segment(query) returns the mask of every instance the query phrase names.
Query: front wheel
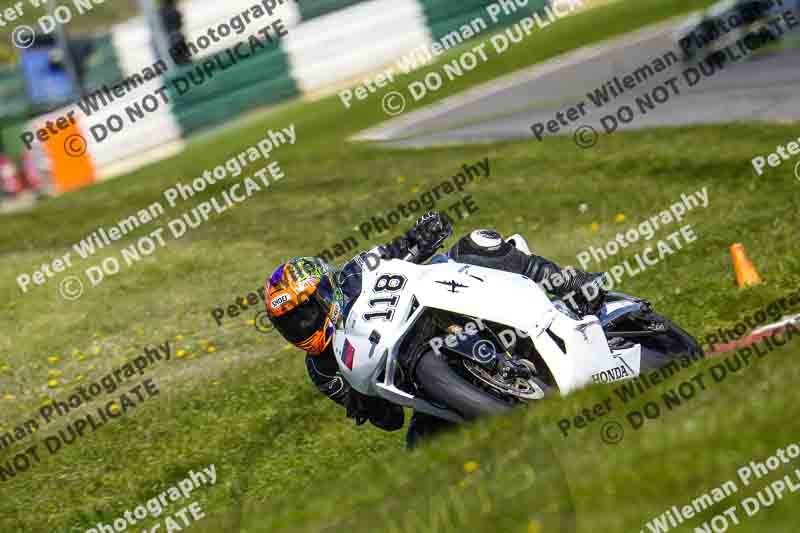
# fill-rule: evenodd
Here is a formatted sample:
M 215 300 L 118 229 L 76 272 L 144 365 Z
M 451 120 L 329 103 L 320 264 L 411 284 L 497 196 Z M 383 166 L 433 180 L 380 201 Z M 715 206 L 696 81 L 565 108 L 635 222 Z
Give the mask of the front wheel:
M 416 366 L 415 373 L 417 382 L 428 398 L 438 403 L 443 404 L 456 411 L 468 421 L 482 416 L 493 415 L 504 413 L 511 409 L 512 404 L 499 399 L 461 377 L 448 363 L 442 355 L 430 350 L 421 356 Z

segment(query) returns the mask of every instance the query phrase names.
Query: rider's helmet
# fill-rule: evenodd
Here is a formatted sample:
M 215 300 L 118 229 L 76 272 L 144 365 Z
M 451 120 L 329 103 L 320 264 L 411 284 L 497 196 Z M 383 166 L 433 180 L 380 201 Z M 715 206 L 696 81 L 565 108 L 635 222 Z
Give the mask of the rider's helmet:
M 330 344 L 337 321 L 341 318 L 343 297 L 341 289 L 336 281 L 335 272 L 323 259 L 315 257 L 292 258 L 274 271 L 266 285 L 266 308 L 270 321 L 288 342 L 313 355 L 321 354 Z

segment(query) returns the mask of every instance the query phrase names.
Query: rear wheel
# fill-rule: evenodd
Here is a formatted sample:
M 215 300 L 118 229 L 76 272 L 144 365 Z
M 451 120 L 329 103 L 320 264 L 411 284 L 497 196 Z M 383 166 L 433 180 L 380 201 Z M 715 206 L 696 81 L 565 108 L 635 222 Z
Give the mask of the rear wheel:
M 463 378 L 455 370 L 451 368 L 446 359 L 441 355 L 430 350 L 421 356 L 415 370 L 417 382 L 428 398 L 438 403 L 443 404 L 456 411 L 466 419 L 470 420 L 483 416 L 501 414 L 511 409 L 512 405 L 497 398 Z
M 642 344 L 642 355 L 641 372 L 657 369 L 662 367 L 683 356 L 696 360 L 704 357 L 702 349 L 697 341 L 691 335 L 662 315 L 653 312 L 649 312 L 636 317 L 634 324 L 627 325 L 624 329 L 646 328 L 642 327 L 642 323 L 657 323 L 662 325 L 663 331 L 655 335 L 633 339 L 636 342 Z M 609 331 L 608 336 L 613 338 L 613 331 Z

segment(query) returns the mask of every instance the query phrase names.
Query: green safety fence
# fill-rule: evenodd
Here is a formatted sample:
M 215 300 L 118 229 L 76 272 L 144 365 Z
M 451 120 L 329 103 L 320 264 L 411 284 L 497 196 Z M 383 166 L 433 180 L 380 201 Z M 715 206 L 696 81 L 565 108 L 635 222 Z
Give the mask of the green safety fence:
M 300 12 L 301 18 L 304 21 L 319 17 L 335 11 L 341 10 L 356 4 L 362 3 L 366 0 L 298 0 L 298 8 Z
M 484 32 L 507 26 L 542 9 L 547 4 L 547 0 L 529 0 L 527 5 L 507 14 L 501 11 L 497 21 L 493 21 L 486 11 L 486 7 L 495 2 L 491 0 L 462 0 L 455 2 L 448 0 L 418 0 L 422 7 L 426 20 L 427 25 L 430 30 L 433 40 L 437 42 L 450 33 L 457 30 L 464 25 L 479 17 L 486 23 L 487 28 Z
M 227 52 L 223 51 L 201 60 L 190 66 L 183 66 L 168 72 L 165 76 L 169 89 L 168 93 L 173 106 L 173 113 L 184 134 L 188 135 L 200 129 L 222 123 L 254 107 L 272 104 L 299 94 L 299 89 L 290 74 L 288 57 L 278 43 L 273 43 L 232 65 Z M 217 58 L 226 69 L 222 70 L 218 67 L 210 71 L 210 76 L 203 70 L 203 63 Z

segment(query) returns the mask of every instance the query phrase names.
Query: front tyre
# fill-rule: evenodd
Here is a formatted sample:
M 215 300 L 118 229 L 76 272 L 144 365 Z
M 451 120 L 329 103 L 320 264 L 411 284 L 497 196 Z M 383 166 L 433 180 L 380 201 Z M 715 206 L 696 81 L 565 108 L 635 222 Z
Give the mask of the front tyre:
M 430 350 L 421 356 L 416 366 L 415 373 L 417 382 L 428 398 L 438 403 L 443 404 L 456 411 L 468 421 L 483 416 L 501 414 L 511 410 L 511 404 L 500 400 L 466 380 L 453 370 L 443 356 Z

